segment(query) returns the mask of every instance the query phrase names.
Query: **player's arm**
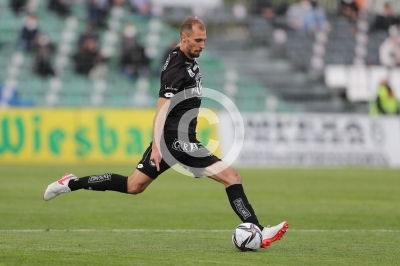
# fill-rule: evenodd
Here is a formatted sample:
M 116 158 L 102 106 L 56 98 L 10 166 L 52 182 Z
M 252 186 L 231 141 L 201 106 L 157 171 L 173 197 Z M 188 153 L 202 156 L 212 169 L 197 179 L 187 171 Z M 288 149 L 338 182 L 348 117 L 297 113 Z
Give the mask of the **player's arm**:
M 156 113 L 153 122 L 153 137 L 152 150 L 150 158 L 150 160 L 154 162 L 158 171 L 160 170 L 159 165 L 162 159 L 162 156 L 160 148 L 160 144 L 165 122 L 167 116 L 168 110 L 170 104 L 170 100 L 167 98 L 159 97 L 158 100 L 156 109 Z
M 171 52 L 164 66 L 161 76 L 161 85 L 156 110 L 156 114 L 153 123 L 153 139 L 152 150 L 150 158 L 155 164 L 158 172 L 160 170 L 159 165 L 162 159 L 162 154 L 160 149 L 161 139 L 163 132 L 171 101 L 170 99 L 175 96 L 181 86 L 182 86 L 185 74 L 185 69 L 182 73 L 180 66 L 173 62 L 177 55 L 177 52 Z

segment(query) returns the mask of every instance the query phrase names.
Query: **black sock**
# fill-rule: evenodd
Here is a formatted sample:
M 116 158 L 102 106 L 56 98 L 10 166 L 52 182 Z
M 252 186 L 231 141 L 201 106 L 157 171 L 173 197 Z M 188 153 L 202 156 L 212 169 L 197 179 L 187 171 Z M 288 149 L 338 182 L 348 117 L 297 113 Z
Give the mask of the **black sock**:
M 226 192 L 228 196 L 229 201 L 233 209 L 240 219 L 245 223 L 245 222 L 252 223 L 258 226 L 262 232 L 264 226 L 260 225 L 257 217 L 244 192 L 243 187 L 241 184 L 235 184 L 226 188 Z
M 106 173 L 106 174 L 86 176 L 78 179 L 71 179 L 68 185 L 72 192 L 73 190 L 83 189 L 99 191 L 104 191 L 108 190 L 115 191 L 123 193 L 127 193 L 127 179 L 128 177 L 112 173 Z

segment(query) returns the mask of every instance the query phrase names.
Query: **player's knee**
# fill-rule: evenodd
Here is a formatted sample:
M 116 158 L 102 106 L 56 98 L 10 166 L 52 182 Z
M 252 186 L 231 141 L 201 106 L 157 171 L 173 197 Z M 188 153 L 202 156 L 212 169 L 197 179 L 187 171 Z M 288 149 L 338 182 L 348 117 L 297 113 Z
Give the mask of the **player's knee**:
M 146 187 L 145 186 L 135 185 L 131 185 L 130 187 L 129 185 L 127 191 L 129 195 L 130 194 L 136 195 L 142 193 L 145 189 Z
M 146 175 L 136 170 L 128 179 L 127 189 L 127 193 L 136 195 L 142 193 L 153 180 L 154 179 L 152 179 Z
M 233 171 L 229 176 L 228 180 L 227 181 L 228 185 L 227 183 L 228 187 L 229 185 L 240 184 L 242 183 L 242 179 L 240 175 L 235 171 Z

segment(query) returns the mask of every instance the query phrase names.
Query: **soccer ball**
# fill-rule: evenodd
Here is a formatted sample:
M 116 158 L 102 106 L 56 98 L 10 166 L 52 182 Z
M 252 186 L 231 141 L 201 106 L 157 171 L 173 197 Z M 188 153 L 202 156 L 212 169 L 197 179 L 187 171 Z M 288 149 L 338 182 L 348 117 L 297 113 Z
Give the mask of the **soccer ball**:
M 242 223 L 237 226 L 233 232 L 232 237 L 232 241 L 234 245 L 238 250 L 243 252 L 248 251 L 255 251 L 259 249 L 262 242 L 262 233 L 258 227 L 254 224 L 250 223 Z

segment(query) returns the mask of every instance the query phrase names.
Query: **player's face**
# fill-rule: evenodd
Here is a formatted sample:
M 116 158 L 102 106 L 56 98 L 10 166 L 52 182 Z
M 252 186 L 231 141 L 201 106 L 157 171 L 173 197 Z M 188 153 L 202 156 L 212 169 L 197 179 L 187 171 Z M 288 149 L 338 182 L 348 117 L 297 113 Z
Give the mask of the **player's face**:
M 205 42 L 207 38 L 206 36 L 206 32 L 205 30 L 201 30 L 197 25 L 194 25 L 192 30 L 193 30 L 192 34 L 189 36 L 185 35 L 183 39 L 183 41 L 185 45 L 185 53 L 190 59 L 198 58 L 200 55 L 205 46 Z

